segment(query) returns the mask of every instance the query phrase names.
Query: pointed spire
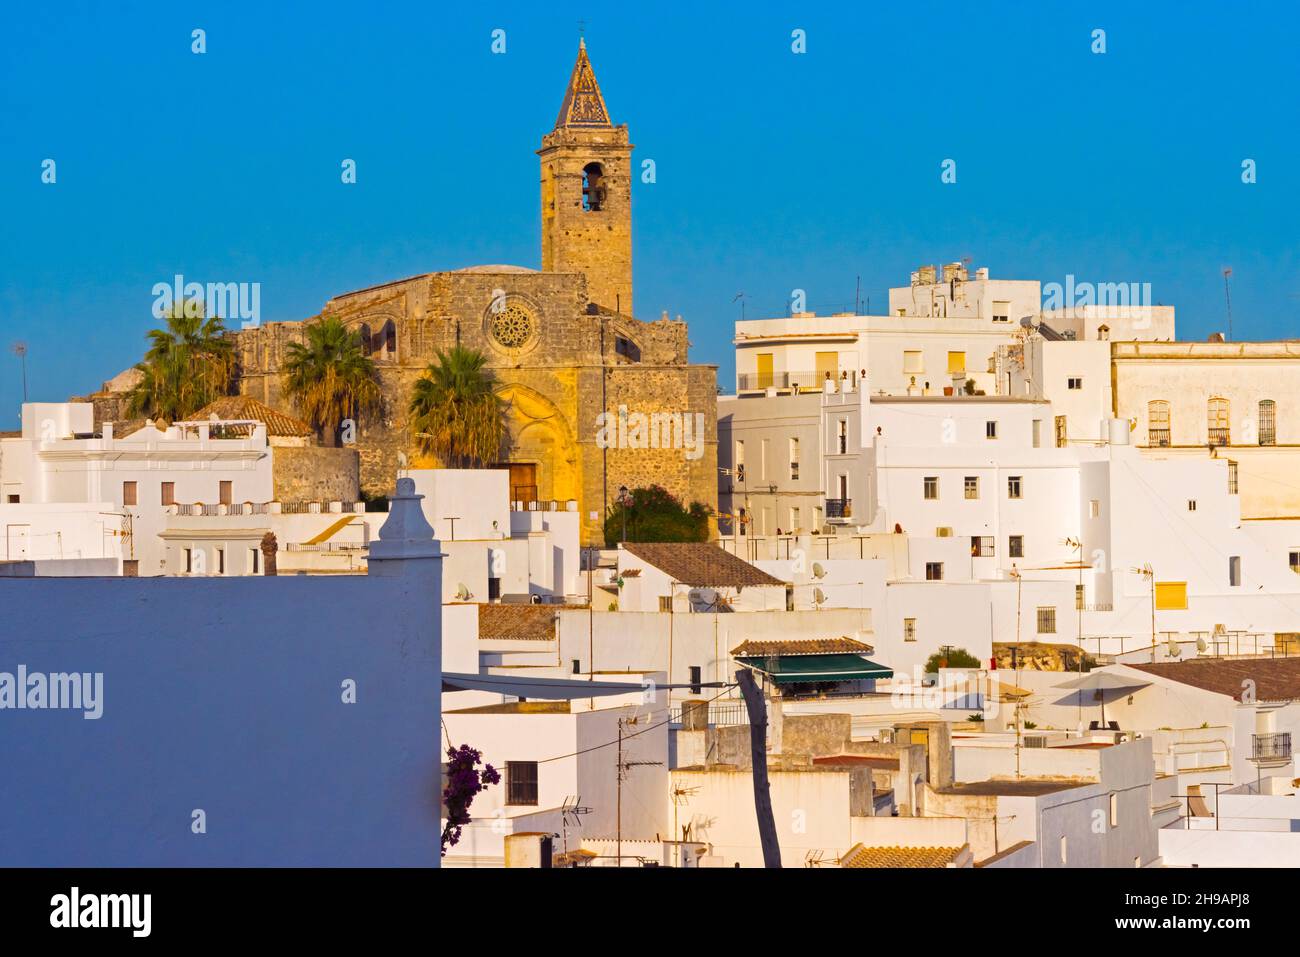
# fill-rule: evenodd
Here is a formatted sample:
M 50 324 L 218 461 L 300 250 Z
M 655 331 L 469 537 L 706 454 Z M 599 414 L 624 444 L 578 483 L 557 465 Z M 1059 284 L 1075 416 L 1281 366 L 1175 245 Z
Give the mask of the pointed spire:
M 555 128 L 608 128 L 612 127 L 603 97 L 586 51 L 585 39 L 580 38 L 579 51 L 559 114 Z

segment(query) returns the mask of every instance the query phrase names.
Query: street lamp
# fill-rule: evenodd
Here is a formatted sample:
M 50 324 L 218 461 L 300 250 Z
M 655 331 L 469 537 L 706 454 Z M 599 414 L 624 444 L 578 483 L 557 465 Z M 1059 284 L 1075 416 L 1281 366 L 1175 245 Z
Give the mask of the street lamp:
M 619 490 L 618 499 L 620 506 L 622 521 L 622 530 L 621 541 L 626 541 L 627 525 L 627 511 L 630 500 L 629 491 L 626 485 L 622 485 Z

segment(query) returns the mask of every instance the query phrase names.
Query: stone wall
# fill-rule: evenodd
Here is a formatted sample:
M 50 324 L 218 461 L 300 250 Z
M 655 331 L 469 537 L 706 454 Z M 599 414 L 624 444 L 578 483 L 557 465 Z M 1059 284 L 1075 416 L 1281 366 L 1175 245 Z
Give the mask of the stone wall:
M 277 502 L 317 502 L 355 502 L 359 500 L 359 454 L 354 448 L 300 447 L 276 446 L 272 450 L 273 495 Z

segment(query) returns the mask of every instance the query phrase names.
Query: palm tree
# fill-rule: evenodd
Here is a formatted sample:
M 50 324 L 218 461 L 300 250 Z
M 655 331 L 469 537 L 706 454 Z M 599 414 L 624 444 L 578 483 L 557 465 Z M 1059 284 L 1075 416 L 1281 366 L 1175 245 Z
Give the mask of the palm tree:
M 333 446 L 337 444 L 338 431 L 344 421 L 380 407 L 381 393 L 374 366 L 357 332 L 348 330 L 338 317 L 328 316 L 306 326 L 306 343 L 289 343 L 282 369 L 284 393 L 296 402 L 308 422 Z
M 168 422 L 186 418 L 229 391 L 235 368 L 234 346 L 226 336 L 227 331 L 220 317 L 205 318 L 202 303 L 196 299 L 176 305 L 166 316 L 166 329 L 152 329 L 147 335 L 151 344 L 143 360 L 135 367 L 143 376 L 131 393 L 128 402 L 129 415 L 145 415 Z
M 436 455 L 447 467 L 481 467 L 499 460 L 506 433 L 503 415 L 504 404 L 494 390 L 494 379 L 484 367 L 488 359 L 481 352 L 455 345 L 446 354 L 439 350 L 420 378 L 414 383 L 409 408 L 414 436 L 421 452 Z

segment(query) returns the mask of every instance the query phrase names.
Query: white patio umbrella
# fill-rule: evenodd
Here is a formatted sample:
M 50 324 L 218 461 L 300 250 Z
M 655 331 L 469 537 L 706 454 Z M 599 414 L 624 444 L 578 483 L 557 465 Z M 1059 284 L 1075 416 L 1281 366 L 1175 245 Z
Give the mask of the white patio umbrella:
M 1149 686 L 1150 682 L 1143 681 L 1107 671 L 1095 670 L 1081 676 L 1053 687 L 1081 691 L 1094 691 L 1101 705 L 1101 725 L 1105 726 L 1105 702 L 1104 693 L 1109 690 L 1124 688 L 1136 689 Z

